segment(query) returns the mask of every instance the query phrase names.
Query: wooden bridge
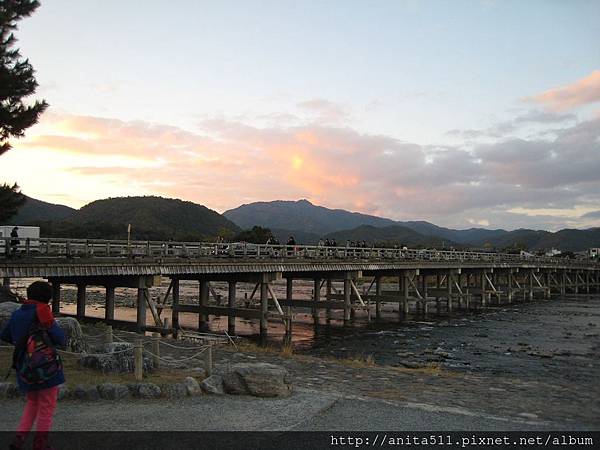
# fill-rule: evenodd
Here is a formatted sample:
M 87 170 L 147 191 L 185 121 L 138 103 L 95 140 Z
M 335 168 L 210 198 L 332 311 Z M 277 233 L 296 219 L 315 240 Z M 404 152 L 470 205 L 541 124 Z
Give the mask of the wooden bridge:
M 61 285 L 77 285 L 77 318 L 85 319 L 87 286 L 105 287 L 105 322 L 115 325 L 128 325 L 115 320 L 115 287 L 137 288 L 137 321 L 129 324 L 141 333 L 149 330 L 178 335 L 180 313 L 197 313 L 199 330 L 206 330 L 209 316 L 228 316 L 228 331 L 235 334 L 235 317 L 259 320 L 261 337 L 266 338 L 269 319 L 285 323 L 286 335 L 291 337 L 294 308 L 310 309 L 315 324 L 328 323 L 337 316 L 347 325 L 358 314 L 381 319 L 382 305 L 392 303 L 397 307 L 400 320 L 412 312 L 427 314 L 433 305 L 437 314 L 450 313 L 457 309 L 481 308 L 487 305 L 547 298 L 554 295 L 600 293 L 600 265 L 597 261 L 515 255 L 503 253 L 382 248 L 264 245 L 241 243 L 168 242 L 65 239 L 21 239 L 17 247 L 11 247 L 11 238 L 0 239 L 0 276 L 9 287 L 11 278 L 45 277 L 53 286 L 53 312 L 60 313 Z M 257 307 L 236 307 L 236 284 L 252 282 L 259 300 Z M 180 280 L 196 280 L 199 286 L 197 303 L 185 304 L 180 301 Z M 294 280 L 310 280 L 314 285 L 312 299 L 294 297 Z M 159 284 L 164 277 L 170 279 L 169 289 L 161 303 L 152 301 L 148 291 Z M 227 305 L 215 301 L 210 282 L 228 282 Z M 286 279 L 286 298 L 277 298 L 272 283 Z M 171 320 L 160 316 L 169 299 L 172 311 Z M 145 321 L 149 307 L 155 324 L 149 327 Z M 383 290 L 384 278 L 388 289 Z

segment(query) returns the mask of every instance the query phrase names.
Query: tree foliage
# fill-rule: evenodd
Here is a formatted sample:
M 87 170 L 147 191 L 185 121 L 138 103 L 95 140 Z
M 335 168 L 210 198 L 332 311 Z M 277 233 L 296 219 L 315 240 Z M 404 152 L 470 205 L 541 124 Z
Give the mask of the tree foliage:
M 269 239 L 273 237 L 272 233 L 270 229 L 258 226 L 254 226 L 251 230 L 245 230 L 237 234 L 233 239 L 235 241 L 239 241 L 258 244 L 265 244 Z
M 0 224 L 14 216 L 19 208 L 25 203 L 26 197 L 19 191 L 19 187 L 16 183 L 12 185 L 4 184 L 0 185 Z
M 18 23 L 22 18 L 30 16 L 39 6 L 39 2 L 35 0 L 0 0 L 0 156 L 11 148 L 8 139 L 12 137 L 22 137 L 26 129 L 35 124 L 43 111 L 47 108 L 48 104 L 43 100 L 38 100 L 31 104 L 25 104 L 23 100 L 34 93 L 38 85 L 34 75 L 35 71 L 27 59 L 22 59 L 19 49 L 14 47 L 17 40 L 14 34 Z

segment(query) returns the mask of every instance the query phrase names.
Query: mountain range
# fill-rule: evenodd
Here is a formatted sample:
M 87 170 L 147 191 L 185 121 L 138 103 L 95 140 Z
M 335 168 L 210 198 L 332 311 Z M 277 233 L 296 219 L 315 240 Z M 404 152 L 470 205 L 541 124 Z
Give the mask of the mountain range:
M 298 243 L 315 244 L 321 239 L 334 239 L 343 246 L 347 241 L 365 241 L 370 244 L 403 245 L 416 247 L 455 248 L 481 248 L 498 249 L 517 248 L 533 250 L 556 248 L 566 251 L 581 251 L 593 247 L 600 247 L 600 227 L 586 230 L 566 229 L 556 232 L 522 229 L 512 231 L 476 228 L 457 230 L 443 227 L 424 221 L 396 221 L 386 218 L 314 205 L 307 200 L 260 202 L 245 204 L 220 214 L 201 205 L 181 200 L 149 196 L 112 198 L 94 201 L 78 210 L 29 198 L 10 223 L 20 225 L 39 225 L 43 236 L 116 239 L 126 239 L 127 224 L 132 224 L 132 239 L 189 240 L 212 239 L 219 235 L 229 240 L 243 229 L 259 226 L 267 228 L 283 243 L 292 234 Z

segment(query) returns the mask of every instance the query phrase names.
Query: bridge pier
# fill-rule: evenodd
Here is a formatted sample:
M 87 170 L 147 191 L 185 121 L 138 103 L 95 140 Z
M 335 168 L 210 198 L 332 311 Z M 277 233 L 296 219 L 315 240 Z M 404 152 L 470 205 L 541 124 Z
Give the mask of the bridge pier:
M 235 308 L 236 292 L 236 285 L 237 285 L 236 281 L 228 281 L 228 306 L 231 310 Z M 228 316 L 227 320 L 228 322 L 228 333 L 234 336 L 235 332 L 235 316 Z
M 171 319 L 173 330 L 173 335 L 176 340 L 178 338 L 180 325 L 179 324 L 179 315 L 180 293 L 180 282 L 178 278 L 172 278 L 172 315 Z
M 208 331 L 208 316 L 203 312 L 203 308 L 208 307 L 209 297 L 209 287 L 210 289 L 209 281 L 203 279 L 199 281 L 198 294 L 199 295 L 198 299 L 200 308 L 199 307 L 198 322 L 198 330 L 203 332 Z
M 260 308 L 261 312 L 260 317 L 260 336 L 261 344 L 265 345 L 267 340 L 268 334 L 268 322 L 267 318 L 268 310 L 268 282 L 263 279 L 260 283 Z
M 331 308 L 330 303 L 332 300 L 332 281 L 330 277 L 328 277 L 326 281 L 326 299 L 327 303 L 326 312 L 326 323 L 329 325 L 331 322 L 332 316 L 332 312 Z M 291 294 L 289 298 L 290 300 L 291 298 Z
M 86 285 L 83 283 L 79 283 L 77 286 L 77 298 L 76 315 L 78 320 L 85 317 L 86 298 Z
M 382 291 L 381 280 L 381 276 L 375 276 L 375 293 L 377 297 L 376 300 L 376 321 L 380 321 L 381 319 L 381 301 L 380 299 Z
M 312 316 L 315 327 L 319 325 L 319 319 L 318 302 L 320 302 L 321 279 L 322 278 L 315 278 L 313 282 L 314 283 L 313 298 Z
M 146 324 L 146 300 L 148 296 L 148 289 L 144 287 L 139 287 L 137 290 L 137 303 L 136 328 L 138 333 L 144 333 Z
M 287 342 L 291 344 L 292 340 L 293 326 L 293 311 L 292 307 L 293 295 L 293 278 L 289 276 L 286 280 L 286 299 L 289 303 L 286 307 L 286 313 L 287 317 L 285 337 Z M 327 281 L 327 296 L 329 297 L 331 294 L 331 281 L 329 278 Z M 331 312 L 330 308 L 327 311 L 327 320 L 329 324 Z
M 349 274 L 345 274 L 343 282 L 344 289 L 343 293 L 344 297 L 343 314 L 343 322 L 346 327 L 350 323 L 351 315 L 351 290 Z
M 111 285 L 107 285 L 105 295 L 105 320 L 110 323 L 110 321 L 114 320 L 115 302 L 115 287 Z
M 61 291 L 61 287 L 60 283 L 56 281 L 52 281 L 51 283 L 52 289 L 52 311 L 54 315 L 58 315 L 60 312 Z

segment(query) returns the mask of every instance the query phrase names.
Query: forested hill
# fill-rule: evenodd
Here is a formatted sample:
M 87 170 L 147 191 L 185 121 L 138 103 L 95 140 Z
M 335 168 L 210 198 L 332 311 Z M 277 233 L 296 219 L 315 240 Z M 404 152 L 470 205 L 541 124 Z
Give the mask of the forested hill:
M 40 223 L 42 235 L 57 237 L 71 237 L 113 239 L 127 239 L 127 225 L 132 225 L 132 239 L 151 240 L 211 240 L 218 236 L 229 237 L 240 230 L 236 225 L 218 213 L 204 206 L 187 201 L 151 196 L 143 197 L 120 197 L 95 201 L 83 207 L 65 220 Z
M 74 214 L 78 210 L 62 205 L 49 203 L 35 199 L 27 196 L 24 205 L 20 207 L 16 215 L 9 219 L 8 223 L 12 225 L 31 225 L 33 222 L 46 221 L 62 220 Z

